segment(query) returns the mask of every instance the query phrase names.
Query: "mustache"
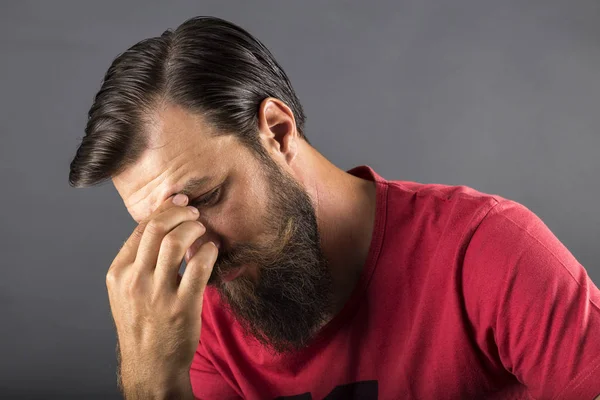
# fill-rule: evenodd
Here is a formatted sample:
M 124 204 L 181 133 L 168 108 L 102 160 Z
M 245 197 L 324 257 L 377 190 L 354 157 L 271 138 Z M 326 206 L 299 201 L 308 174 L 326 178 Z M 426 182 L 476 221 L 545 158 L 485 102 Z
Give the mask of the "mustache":
M 285 250 L 291 243 L 297 228 L 294 223 L 294 219 L 289 217 L 283 229 L 279 230 L 275 240 L 267 246 L 249 243 L 242 243 L 235 245 L 232 249 L 221 252 L 217 258 L 213 269 L 222 274 L 242 265 L 251 263 L 266 267 L 272 265 L 276 260 L 280 259 Z

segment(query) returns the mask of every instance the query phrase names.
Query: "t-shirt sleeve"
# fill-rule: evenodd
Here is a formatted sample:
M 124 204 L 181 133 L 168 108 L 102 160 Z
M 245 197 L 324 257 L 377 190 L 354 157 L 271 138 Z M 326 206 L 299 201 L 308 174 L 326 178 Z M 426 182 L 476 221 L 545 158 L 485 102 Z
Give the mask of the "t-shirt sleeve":
M 196 399 L 202 400 L 223 399 L 242 399 L 225 380 L 209 360 L 204 355 L 202 345 L 199 345 L 195 353 L 190 369 L 190 377 L 193 393 Z
M 510 200 L 503 200 L 491 209 L 475 231 L 467 246 L 463 267 L 463 288 L 467 314 L 474 327 L 477 342 L 482 347 L 496 347 L 486 353 L 499 359 L 503 367 L 525 385 L 533 398 L 548 399 L 593 399 L 600 394 L 600 291 L 594 284 L 584 268 L 539 218 L 525 206 Z

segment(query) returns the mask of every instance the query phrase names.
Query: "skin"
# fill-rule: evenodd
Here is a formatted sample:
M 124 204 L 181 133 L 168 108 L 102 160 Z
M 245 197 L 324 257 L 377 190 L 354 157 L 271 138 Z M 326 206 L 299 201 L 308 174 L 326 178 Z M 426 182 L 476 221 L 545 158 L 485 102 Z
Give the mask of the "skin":
M 188 373 L 201 330 L 199 317 L 202 304 L 202 295 L 217 257 L 217 249 L 229 249 L 237 243 L 268 241 L 265 222 L 268 184 L 261 172 L 263 166 L 253 153 L 233 136 L 213 136 L 211 126 L 201 117 L 172 104 L 160 104 L 148 129 L 150 145 L 135 164 L 113 178 L 113 183 L 132 217 L 139 225 L 116 257 L 107 275 L 107 287 L 120 345 L 122 385 L 128 399 L 160 397 L 170 393 L 182 398 L 192 398 Z M 355 286 L 368 254 L 375 214 L 375 186 L 373 182 L 355 177 L 336 167 L 299 136 L 291 110 L 278 99 L 268 98 L 261 103 L 258 112 L 258 125 L 260 141 L 276 164 L 300 184 L 312 201 L 317 219 L 322 251 L 327 260 L 333 281 L 334 314 L 340 310 Z M 221 197 L 216 204 L 200 208 L 198 215 L 185 206 L 172 204 L 173 195 L 181 192 L 189 177 L 210 177 L 207 184 L 190 192 L 185 205 L 222 184 Z M 257 280 L 260 270 L 250 264 L 242 274 Z M 184 278 L 178 277 L 179 266 L 183 258 L 188 262 Z

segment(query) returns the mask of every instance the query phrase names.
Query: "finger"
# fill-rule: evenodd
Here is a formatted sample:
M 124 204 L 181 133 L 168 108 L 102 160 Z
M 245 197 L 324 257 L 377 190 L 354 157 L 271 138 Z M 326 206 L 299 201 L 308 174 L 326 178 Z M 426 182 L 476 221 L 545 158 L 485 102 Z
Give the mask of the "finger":
M 140 270 L 145 270 L 150 271 L 154 270 L 157 263 L 157 260 L 163 240 L 170 232 L 180 224 L 189 221 L 194 221 L 198 219 L 199 215 L 197 209 L 193 207 L 174 207 L 168 209 L 151 220 L 148 223 L 142 237 L 135 261 L 136 267 Z
M 206 232 L 205 227 L 198 221 L 184 221 L 168 233 L 161 242 L 154 277 L 155 284 L 163 287 L 176 288 L 176 277 L 185 254 L 188 248 L 201 236 Z
M 205 243 L 209 240 L 207 236 L 203 236 L 203 240 L 198 240 L 191 245 L 186 252 L 184 258 L 185 262 L 187 263 L 198 250 L 201 246 L 201 245 Z
M 187 264 L 185 271 L 178 290 L 180 297 L 185 298 L 190 301 L 196 301 L 199 307 L 201 307 L 203 295 L 205 288 L 217 258 L 218 250 L 215 244 L 209 241 L 201 246 Z
M 112 265 L 130 265 L 135 261 L 141 240 L 146 226 L 150 220 L 169 208 L 177 205 L 172 202 L 175 196 L 171 196 L 154 210 L 152 214 L 138 225 L 124 243 L 114 260 Z M 188 200 L 187 196 L 185 196 L 183 205 L 186 205 Z

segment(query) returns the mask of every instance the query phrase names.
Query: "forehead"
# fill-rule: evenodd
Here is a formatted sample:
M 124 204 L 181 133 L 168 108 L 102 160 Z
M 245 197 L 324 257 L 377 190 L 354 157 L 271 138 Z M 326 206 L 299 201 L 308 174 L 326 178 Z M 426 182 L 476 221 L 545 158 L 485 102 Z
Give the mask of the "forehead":
M 131 216 L 138 222 L 148 217 L 156 207 L 171 195 L 180 191 L 189 178 L 213 177 L 223 174 L 228 158 L 224 156 L 233 144 L 233 136 L 214 136 L 212 129 L 200 115 L 192 113 L 176 106 L 169 105 L 161 108 L 154 114 L 146 132 L 149 139 L 148 149 L 145 150 L 137 161 L 112 179 L 114 184 Z

